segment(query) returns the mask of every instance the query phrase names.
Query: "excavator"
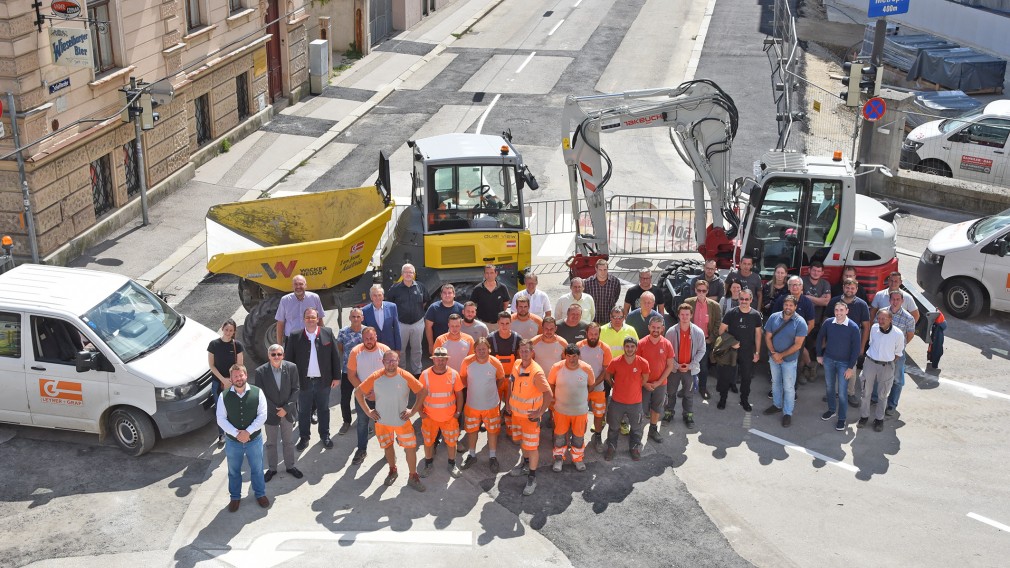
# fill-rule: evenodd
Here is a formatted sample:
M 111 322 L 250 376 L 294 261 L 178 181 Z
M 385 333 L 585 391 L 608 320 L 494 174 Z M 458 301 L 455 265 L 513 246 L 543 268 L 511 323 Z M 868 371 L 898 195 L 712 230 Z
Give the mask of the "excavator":
M 567 97 L 562 116 L 562 150 L 569 177 L 573 213 L 576 223 L 585 209 L 592 229 L 576 235 L 576 254 L 568 261 L 573 275 L 589 276 L 597 259 L 610 256 L 605 190 L 613 169 L 612 161 L 600 142 L 600 134 L 624 130 L 660 127 L 669 129 L 678 154 L 693 171 L 694 229 L 700 255 L 725 269 L 736 265 L 742 257 L 750 257 L 762 278 L 769 278 L 778 264 L 785 264 L 796 275 L 815 261 L 822 261 L 829 282 L 837 282 L 845 265 L 856 266 L 858 280 L 870 294 L 886 287 L 888 275 L 897 269 L 895 211 L 868 196 L 855 194 L 855 176 L 884 170 L 883 166 L 854 164 L 837 152 L 831 157 L 810 156 L 787 150 L 768 151 L 755 164 L 754 175 L 731 180 L 729 172 L 731 146 L 738 127 L 738 111 L 732 98 L 711 80 L 692 80 L 675 87 Z M 670 264 L 659 280 L 662 288 L 676 272 L 700 270 L 700 262 L 684 261 Z

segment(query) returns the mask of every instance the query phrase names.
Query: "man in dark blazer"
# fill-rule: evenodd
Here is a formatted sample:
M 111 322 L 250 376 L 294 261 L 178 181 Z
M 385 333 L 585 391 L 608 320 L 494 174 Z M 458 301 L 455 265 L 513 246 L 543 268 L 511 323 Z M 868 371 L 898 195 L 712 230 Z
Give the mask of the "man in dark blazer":
M 329 433 L 330 413 L 329 399 L 331 388 L 339 387 L 341 375 L 341 365 L 335 336 L 331 329 L 322 326 L 315 308 L 307 308 L 303 315 L 305 327 L 302 331 L 288 335 L 285 344 L 285 359 L 296 364 L 300 381 L 300 388 L 298 410 L 298 420 L 300 439 L 295 448 L 300 452 L 308 446 L 310 436 L 310 417 L 313 403 L 317 409 L 318 419 L 318 431 L 325 449 L 332 449 L 333 445 Z
M 286 472 L 299 479 L 304 476 L 295 466 L 293 430 L 300 388 L 298 369 L 294 363 L 284 360 L 284 348 L 278 344 L 273 344 L 268 349 L 269 362 L 260 366 L 255 370 L 253 383 L 260 388 L 267 402 L 267 414 L 265 429 L 267 438 L 265 447 L 268 467 L 264 477 L 267 483 L 276 475 L 278 467 L 278 439 L 283 445 L 283 452 Z
M 379 342 L 391 349 L 398 351 L 402 349 L 397 305 L 393 303 L 384 301 L 384 289 L 378 284 L 372 286 L 370 293 L 371 303 L 363 308 L 363 325 L 376 328 Z

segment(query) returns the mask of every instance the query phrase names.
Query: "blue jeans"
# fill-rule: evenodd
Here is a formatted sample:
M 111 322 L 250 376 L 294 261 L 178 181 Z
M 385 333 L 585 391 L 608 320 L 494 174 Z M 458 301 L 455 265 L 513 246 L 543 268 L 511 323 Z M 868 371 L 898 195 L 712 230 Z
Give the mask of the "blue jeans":
M 782 409 L 785 415 L 792 415 L 795 403 L 795 388 L 797 368 L 797 360 L 785 361 L 781 363 L 777 363 L 773 360 L 769 360 L 770 369 L 772 378 L 773 404 L 777 407 Z
M 325 440 L 330 437 L 330 412 L 329 401 L 332 381 L 325 379 L 310 380 L 310 388 L 299 390 L 299 402 L 298 421 L 300 439 L 310 439 L 311 419 L 311 412 L 313 405 L 316 407 L 318 419 L 318 431 L 321 438 Z
M 906 357 L 904 353 L 895 361 L 895 376 L 887 402 L 887 408 L 893 409 L 897 406 L 905 380 L 905 365 Z
M 845 374 L 848 368 L 845 362 L 838 361 L 824 356 L 823 361 L 825 372 L 827 403 L 829 411 L 833 412 L 838 411 L 838 420 L 843 421 L 846 419 L 847 406 L 847 381 Z
M 263 435 L 261 430 L 260 435 L 246 443 L 242 443 L 230 437 L 226 437 L 225 453 L 227 461 L 229 482 L 229 491 L 231 500 L 240 500 L 242 484 L 242 465 L 244 459 L 248 459 L 250 471 L 251 487 L 252 492 L 256 498 L 265 496 L 265 484 L 263 463 L 264 455 Z
M 712 344 L 706 344 L 706 353 L 700 364 L 700 369 L 697 375 L 697 390 L 700 394 L 707 390 L 707 380 L 710 368 L 710 362 L 709 364 L 712 348 L 713 348 Z
M 355 401 L 355 405 L 357 417 L 356 429 L 357 437 L 357 449 L 360 451 L 366 451 L 367 445 L 370 419 L 365 413 L 363 408 Z M 374 409 L 375 407 L 375 401 L 366 400 L 368 407 Z

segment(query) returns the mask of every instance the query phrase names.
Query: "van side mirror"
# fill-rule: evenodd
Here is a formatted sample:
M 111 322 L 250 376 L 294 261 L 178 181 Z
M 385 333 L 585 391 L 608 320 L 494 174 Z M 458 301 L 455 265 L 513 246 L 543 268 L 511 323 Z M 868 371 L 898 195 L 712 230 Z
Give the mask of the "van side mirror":
M 997 252 L 998 256 L 1003 257 L 1007 255 L 1010 250 L 1010 237 L 1004 237 L 997 241 Z
M 99 366 L 98 358 L 100 354 L 94 351 L 79 351 L 75 359 L 75 367 L 77 372 L 81 373 L 97 369 Z

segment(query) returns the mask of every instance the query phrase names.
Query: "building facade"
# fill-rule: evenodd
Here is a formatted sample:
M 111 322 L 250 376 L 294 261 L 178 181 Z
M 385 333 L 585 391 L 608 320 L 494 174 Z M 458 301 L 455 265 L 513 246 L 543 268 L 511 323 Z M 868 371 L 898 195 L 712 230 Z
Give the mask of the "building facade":
M 160 119 L 141 135 L 147 187 L 153 187 L 187 164 L 197 154 L 250 117 L 265 110 L 283 97 L 298 97 L 307 87 L 307 14 L 302 0 L 44 0 L 39 11 L 32 7 L 32 0 L 9 0 L 0 4 L 0 92 L 12 92 L 17 115 L 12 125 L 6 97 L 2 121 L 6 135 L 0 141 L 0 231 L 13 237 L 18 255 L 25 256 L 30 251 L 19 173 L 13 154 L 12 128 L 18 128 L 39 256 L 44 259 L 139 196 L 140 186 L 134 124 L 123 122 L 124 92 L 132 77 L 150 84 L 162 80 L 175 91 L 171 101 L 154 108 Z

